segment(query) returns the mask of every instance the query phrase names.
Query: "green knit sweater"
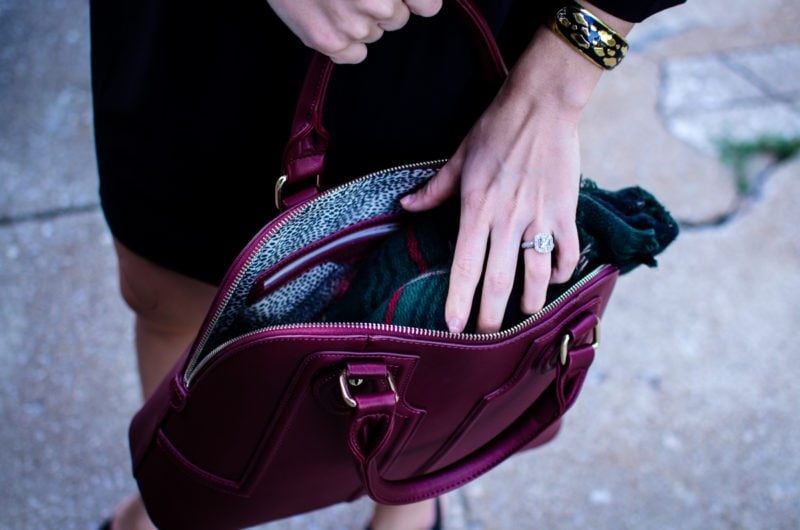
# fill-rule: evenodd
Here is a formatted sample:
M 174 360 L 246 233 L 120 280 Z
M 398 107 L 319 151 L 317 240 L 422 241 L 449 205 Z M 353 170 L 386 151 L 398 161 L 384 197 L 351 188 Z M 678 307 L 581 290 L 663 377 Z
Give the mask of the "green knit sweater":
M 458 225 L 458 204 L 452 201 L 432 211 L 409 215 L 401 230 L 390 236 L 363 263 L 343 295 L 333 302 L 323 317 L 325 321 L 385 323 L 445 331 L 444 308 Z M 592 181 L 584 180 L 581 186 L 576 220 L 582 252 L 580 262 L 570 282 L 560 285 L 551 285 L 548 291 L 548 301 L 554 299 L 587 272 L 604 263 L 615 265 L 624 274 L 641 264 L 656 266 L 655 256 L 662 251 L 678 236 L 678 225 L 663 206 L 649 193 L 637 186 L 612 192 L 600 189 Z M 522 293 L 522 274 L 518 273 L 503 323 L 503 328 L 512 326 L 526 317 L 518 310 Z M 466 331 L 474 331 L 478 304 L 477 296 Z M 521 272 L 522 259 L 518 266 Z

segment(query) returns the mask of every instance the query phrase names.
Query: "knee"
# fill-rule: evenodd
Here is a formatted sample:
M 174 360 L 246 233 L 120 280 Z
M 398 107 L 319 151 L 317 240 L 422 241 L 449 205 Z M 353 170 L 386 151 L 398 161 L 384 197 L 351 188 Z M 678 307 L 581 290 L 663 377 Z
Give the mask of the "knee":
M 215 292 L 214 287 L 162 267 L 117 244 L 117 252 L 119 260 L 119 286 L 121 295 L 124 301 L 135 314 L 139 322 L 156 326 L 160 328 L 181 330 L 198 326 L 205 314 Z
M 158 306 L 158 302 L 156 293 L 134 273 L 130 271 L 120 263 L 118 274 L 118 281 L 120 294 L 123 300 L 130 309 L 138 316 L 147 316 L 156 313 Z
M 147 264 L 138 262 L 141 258 L 130 256 L 127 251 L 118 252 L 119 261 L 118 266 L 118 283 L 121 297 L 128 307 L 133 311 L 137 318 L 153 321 L 158 321 L 169 315 L 164 314 L 165 306 L 162 299 L 164 287 L 160 275 Z M 153 269 L 157 266 L 153 265 Z

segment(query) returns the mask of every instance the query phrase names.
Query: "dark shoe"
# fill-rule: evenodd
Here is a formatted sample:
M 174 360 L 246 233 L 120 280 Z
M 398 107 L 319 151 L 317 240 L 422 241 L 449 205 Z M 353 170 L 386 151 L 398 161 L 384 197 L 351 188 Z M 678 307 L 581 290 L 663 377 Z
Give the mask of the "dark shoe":
M 443 530 L 443 524 L 441 502 L 439 497 L 437 497 L 435 502 L 436 518 L 434 523 L 430 530 Z M 367 525 L 364 530 L 372 530 L 371 525 Z M 110 529 L 99 529 L 102 530 L 111 530 Z

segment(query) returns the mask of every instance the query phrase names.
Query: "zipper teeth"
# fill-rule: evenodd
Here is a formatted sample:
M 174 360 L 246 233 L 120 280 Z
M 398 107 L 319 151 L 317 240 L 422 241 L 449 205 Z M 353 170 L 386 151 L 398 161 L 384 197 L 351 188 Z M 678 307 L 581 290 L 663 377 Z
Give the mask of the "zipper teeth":
M 194 372 L 202 366 L 205 362 L 198 363 L 198 358 L 224 309 L 227 305 L 246 271 L 269 237 L 290 220 L 303 211 L 312 203 L 340 189 L 384 173 L 428 166 L 440 166 L 447 162 L 447 158 L 429 161 L 405 164 L 373 172 L 322 192 L 318 196 L 297 208 L 294 212 L 286 216 L 273 226 L 271 230 L 261 238 L 255 250 L 244 264 L 235 278 L 208 326 L 190 361 L 185 373 L 185 379 L 187 386 Z M 221 347 L 217 347 L 205 357 L 208 358 L 217 352 Z M 249 333 L 232 340 L 234 340 L 253 334 Z M 231 342 L 227 341 L 223 346 Z
M 364 331 L 387 332 L 399 332 L 409 334 L 421 338 L 456 338 L 470 342 L 488 342 L 506 338 L 513 335 L 553 310 L 606 269 L 608 265 L 600 265 L 574 284 L 559 296 L 541 309 L 513 327 L 501 331 L 488 334 L 467 333 L 463 334 L 453 334 L 448 332 L 407 326 L 391 325 L 375 323 L 319 322 L 299 323 L 268 326 L 240 335 L 223 343 L 207 354 L 199 364 L 186 372 L 184 384 L 188 387 L 195 373 L 221 350 L 234 343 L 265 332 L 285 330 L 291 329 L 295 330 L 312 328 L 323 329 L 339 329 L 346 328 Z

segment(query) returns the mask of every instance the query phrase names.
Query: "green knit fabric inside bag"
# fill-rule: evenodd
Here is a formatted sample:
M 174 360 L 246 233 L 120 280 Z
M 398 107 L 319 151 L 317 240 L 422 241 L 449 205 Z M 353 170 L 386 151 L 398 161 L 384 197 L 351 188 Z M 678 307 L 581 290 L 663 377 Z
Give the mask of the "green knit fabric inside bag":
M 407 221 L 400 230 L 389 236 L 361 266 L 350 282 L 346 291 L 329 306 L 321 320 L 332 322 L 367 322 L 398 325 L 445 331 L 444 308 L 458 225 L 458 204 L 453 201 L 432 211 L 407 216 Z M 637 186 L 612 192 L 600 189 L 592 181 L 584 180 L 581 186 L 576 220 L 582 252 L 579 264 L 569 283 L 549 286 L 547 301 L 555 299 L 586 273 L 603 264 L 615 265 L 624 274 L 641 265 L 656 266 L 655 256 L 661 252 L 678 236 L 678 225 L 665 208 L 649 193 Z M 527 317 L 518 310 L 522 293 L 522 262 L 521 254 L 516 279 L 506 312 L 502 328 L 509 328 Z M 479 300 L 477 296 L 465 331 L 474 332 Z M 482 285 L 475 292 L 480 295 Z

